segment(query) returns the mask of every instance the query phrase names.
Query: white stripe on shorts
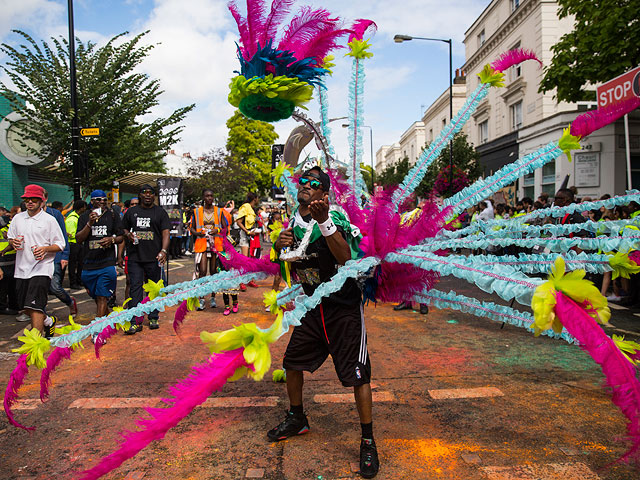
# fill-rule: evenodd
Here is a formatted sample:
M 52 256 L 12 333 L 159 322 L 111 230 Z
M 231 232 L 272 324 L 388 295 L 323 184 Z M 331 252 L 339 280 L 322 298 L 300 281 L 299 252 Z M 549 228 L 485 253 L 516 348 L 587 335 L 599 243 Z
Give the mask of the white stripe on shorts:
M 366 365 L 367 353 L 367 342 L 366 329 L 365 325 L 363 307 L 360 303 L 361 323 L 361 337 L 359 357 L 359 362 Z

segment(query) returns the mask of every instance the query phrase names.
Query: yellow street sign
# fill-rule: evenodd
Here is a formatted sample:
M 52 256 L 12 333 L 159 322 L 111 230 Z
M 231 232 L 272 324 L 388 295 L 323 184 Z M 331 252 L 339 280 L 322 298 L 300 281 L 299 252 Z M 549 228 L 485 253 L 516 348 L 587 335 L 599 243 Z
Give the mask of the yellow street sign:
M 100 134 L 100 129 L 98 128 L 82 128 L 80 131 L 81 136 L 85 137 L 88 136 L 99 136 Z

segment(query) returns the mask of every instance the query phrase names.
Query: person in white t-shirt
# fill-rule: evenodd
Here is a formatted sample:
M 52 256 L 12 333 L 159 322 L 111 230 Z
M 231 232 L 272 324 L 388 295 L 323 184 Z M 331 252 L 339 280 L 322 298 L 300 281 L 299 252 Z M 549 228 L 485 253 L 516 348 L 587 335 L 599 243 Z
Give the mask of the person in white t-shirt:
M 7 236 L 12 246 L 17 252 L 15 266 L 16 291 L 18 306 L 30 316 L 32 328 L 36 328 L 47 338 L 53 336 L 55 318 L 47 317 L 45 310 L 47 304 L 49 288 L 54 271 L 54 260 L 56 252 L 62 251 L 65 246 L 65 238 L 55 218 L 44 211 L 42 208 L 45 201 L 44 190 L 41 186 L 32 184 L 26 186 L 22 197 L 26 205 L 27 210 L 14 216 L 7 232 Z

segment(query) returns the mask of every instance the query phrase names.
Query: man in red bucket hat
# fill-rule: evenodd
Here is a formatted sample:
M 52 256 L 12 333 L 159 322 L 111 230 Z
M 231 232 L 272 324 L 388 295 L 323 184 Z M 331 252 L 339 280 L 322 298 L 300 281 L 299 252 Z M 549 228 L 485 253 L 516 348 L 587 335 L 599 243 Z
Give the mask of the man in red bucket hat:
M 17 252 L 15 267 L 16 290 L 18 306 L 30 316 L 32 328 L 38 329 L 46 338 L 53 336 L 55 320 L 47 316 L 45 312 L 50 284 L 54 269 L 54 260 L 56 252 L 64 250 L 65 244 L 65 238 L 56 220 L 43 209 L 45 198 L 44 190 L 41 186 L 33 184 L 26 186 L 22 197 L 26 206 L 26 211 L 15 215 L 9 227 L 7 237 Z

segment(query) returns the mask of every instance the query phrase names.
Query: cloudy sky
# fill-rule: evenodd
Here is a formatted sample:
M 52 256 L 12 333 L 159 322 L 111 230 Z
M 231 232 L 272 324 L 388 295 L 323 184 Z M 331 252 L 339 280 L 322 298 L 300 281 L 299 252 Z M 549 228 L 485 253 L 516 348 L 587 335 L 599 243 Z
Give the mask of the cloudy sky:
M 85 42 L 89 40 L 102 44 L 114 35 L 127 31 L 132 35 L 148 29 L 147 42 L 157 45 L 141 67 L 146 73 L 160 80 L 164 93 L 154 114 L 165 115 L 180 106 L 195 103 L 197 108 L 185 119 L 185 129 L 176 150 L 197 155 L 225 144 L 227 132 L 225 121 L 234 111 L 227 101 L 228 85 L 238 67 L 234 43 L 238 38 L 236 26 L 223 0 L 74 0 L 76 36 Z M 378 31 L 372 40 L 374 57 L 366 62 L 365 109 L 365 124 L 372 127 L 374 153 L 381 145 L 392 144 L 448 86 L 448 48 L 445 43 L 416 41 L 394 44 L 393 35 L 399 33 L 424 37 L 453 38 L 453 69 L 464 64 L 464 33 L 488 4 L 490 0 L 406 0 L 399 2 L 372 0 L 365 2 L 330 0 L 299 0 L 298 4 L 323 7 L 349 21 L 359 18 L 370 18 L 378 24 Z M 11 29 L 25 30 L 37 39 L 48 39 L 52 36 L 68 36 L 66 0 L 0 0 L 0 41 L 16 46 L 18 39 Z M 333 77 L 328 80 L 330 117 L 347 116 L 347 93 L 352 63 L 339 49 Z M 347 158 L 346 131 L 337 120 L 332 125 L 332 140 L 339 158 Z M 282 143 L 296 124 L 292 120 L 275 123 Z M 318 106 L 314 102 L 309 105 L 309 113 L 315 120 L 319 119 Z M 370 159 L 369 142 L 365 141 L 365 163 Z M 0 55 L 0 64 L 7 60 Z M 244 0 L 237 2 L 243 8 Z M 315 153 L 309 147 L 307 153 Z

